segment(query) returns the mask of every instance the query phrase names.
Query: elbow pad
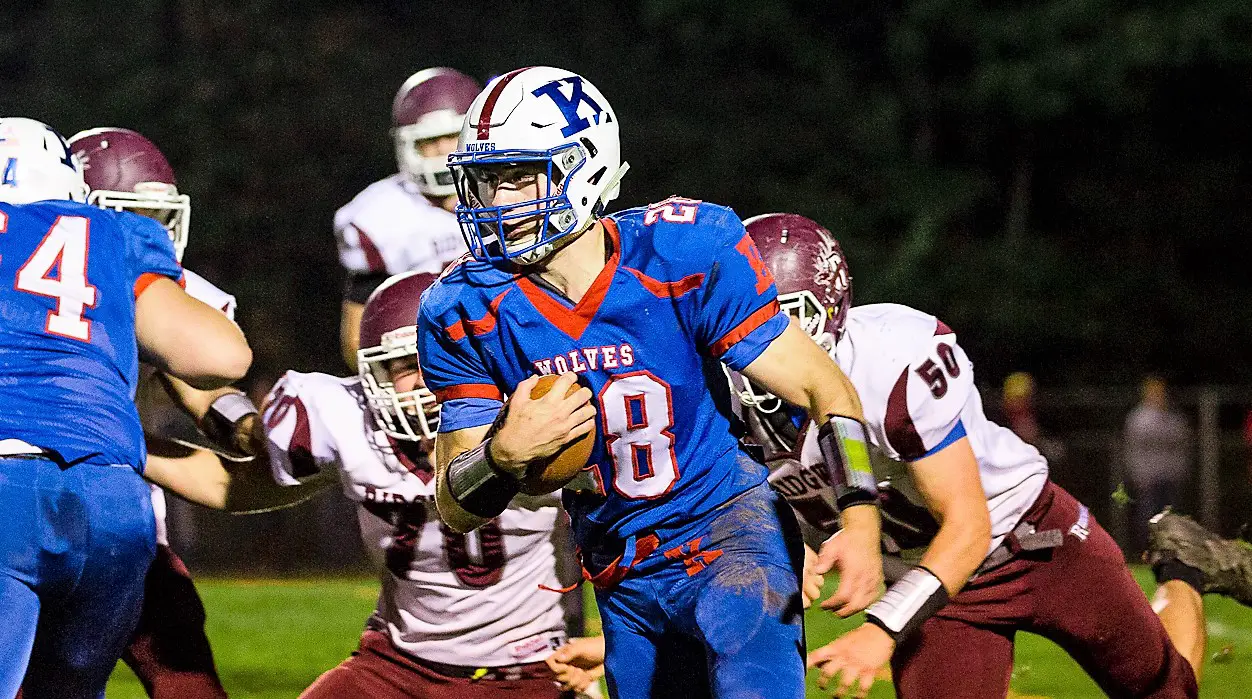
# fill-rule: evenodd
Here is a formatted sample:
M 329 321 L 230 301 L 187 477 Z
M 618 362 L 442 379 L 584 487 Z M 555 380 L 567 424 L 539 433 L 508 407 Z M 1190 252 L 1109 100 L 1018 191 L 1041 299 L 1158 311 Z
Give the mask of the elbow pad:
M 851 506 L 877 503 L 877 485 L 870 462 L 868 433 L 864 424 L 856 419 L 832 414 L 826 423 L 820 427 L 817 442 L 831 482 L 835 489 L 837 506 L 841 511 Z

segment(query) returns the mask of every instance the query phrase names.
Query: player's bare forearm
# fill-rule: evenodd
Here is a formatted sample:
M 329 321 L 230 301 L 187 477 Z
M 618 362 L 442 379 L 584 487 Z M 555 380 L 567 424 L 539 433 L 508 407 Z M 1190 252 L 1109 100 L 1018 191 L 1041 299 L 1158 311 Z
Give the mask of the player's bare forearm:
M 353 301 L 346 300 L 341 303 L 341 350 L 344 361 L 354 374 L 357 370 L 357 352 L 359 344 L 360 323 L 363 315 L 364 305 Z
M 207 390 L 198 389 L 178 378 L 169 374 L 162 373 L 158 374 L 166 392 L 176 404 L 182 408 L 184 412 L 198 422 L 204 417 L 214 400 L 228 393 L 240 392 L 236 389 L 228 386 Z
M 296 486 L 282 486 L 274 482 L 266 459 L 254 459 L 238 462 L 226 462 L 210 451 L 197 449 L 184 456 L 166 456 L 150 453 L 144 474 L 145 478 L 187 501 L 209 508 L 238 514 L 267 511 L 293 505 L 306 500 L 331 482 L 332 478 L 321 478 Z
M 832 413 L 864 421 L 863 410 L 855 388 L 839 366 L 793 321 L 743 372 L 748 378 L 791 404 L 807 408 L 814 422 L 824 424 Z M 843 515 L 843 529 L 862 544 L 878 551 L 881 524 L 877 508 L 870 506 L 850 507 Z
M 456 457 L 479 445 L 486 437 L 490 429 L 489 425 L 437 434 L 435 442 L 436 482 L 436 504 L 440 517 L 453 530 L 463 533 L 468 532 L 489 521 L 463 509 L 451 493 L 446 475 L 448 466 Z
M 930 511 L 940 525 L 939 531 L 920 563 L 938 577 L 950 595 L 956 594 L 985 558 L 991 539 L 991 523 L 975 457 L 967 438 L 962 438 L 935 454 L 909 464 L 914 480 Z
M 741 372 L 751 380 L 791 404 L 807 408 L 812 418 L 821 425 L 831 413 L 864 421 L 862 405 L 853 384 L 831 357 L 792 320 L 785 331 L 767 347 L 762 354 Z
M 145 478 L 172 493 L 190 502 L 213 509 L 224 510 L 231 476 L 220 459 L 210 451 L 197 449 L 185 456 L 166 456 L 150 453 L 144 473 Z

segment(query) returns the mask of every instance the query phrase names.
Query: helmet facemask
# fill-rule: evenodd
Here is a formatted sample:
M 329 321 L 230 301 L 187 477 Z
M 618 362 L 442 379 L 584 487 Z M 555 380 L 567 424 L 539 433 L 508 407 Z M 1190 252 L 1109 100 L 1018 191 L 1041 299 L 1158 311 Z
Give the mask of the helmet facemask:
M 815 295 L 806 289 L 796 292 L 779 294 L 778 299 L 781 310 L 821 347 L 829 352 L 837 338 L 825 331 L 827 318 L 832 315 L 832 310 L 822 306 Z M 754 386 L 747 377 L 732 371 L 723 365 L 732 392 L 743 405 L 765 414 L 777 412 L 785 404 L 780 398 L 769 392 Z
M 401 441 L 418 442 L 434 439 L 438 426 L 438 405 L 432 392 L 424 386 L 419 376 L 413 390 L 397 392 L 391 366 L 394 360 L 417 356 L 417 326 L 404 326 L 384 334 L 379 345 L 358 350 L 359 373 L 369 409 L 377 427 L 390 437 Z M 414 360 L 413 371 L 418 371 Z
M 581 232 L 595 220 L 594 216 L 587 218 L 579 229 L 579 218 L 566 193 L 566 184 L 576 177 L 589 159 L 583 144 L 575 142 L 542 151 L 513 150 L 484 153 L 454 153 L 449 159 L 460 204 L 455 211 L 469 250 L 478 259 L 505 259 L 520 265 L 535 264 L 557 250 L 557 242 Z M 541 190 L 536 198 L 500 205 L 493 205 L 503 172 L 514 168 L 528 168 Z M 509 228 L 529 226 L 524 232 L 509 233 Z M 523 175 L 519 188 L 531 187 Z
M 158 221 L 168 232 L 175 249 L 177 259 L 181 261 L 188 242 L 191 210 L 190 195 L 179 194 L 176 185 L 162 182 L 143 182 L 136 184 L 134 192 L 92 190 L 88 196 L 88 203 L 103 208 L 136 213 Z
M 392 131 L 398 168 L 425 195 L 437 198 L 449 197 L 456 194 L 452 173 L 448 166 L 446 155 L 423 155 L 422 144 L 450 136 L 457 136 L 464 116 L 451 110 L 441 110 L 425 115 L 418 123 L 395 127 Z

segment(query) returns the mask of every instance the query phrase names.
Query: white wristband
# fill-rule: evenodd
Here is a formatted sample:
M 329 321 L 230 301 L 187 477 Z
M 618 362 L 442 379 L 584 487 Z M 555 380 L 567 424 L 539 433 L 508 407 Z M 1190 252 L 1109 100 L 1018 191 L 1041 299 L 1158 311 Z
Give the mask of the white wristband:
M 899 580 L 890 586 L 882 597 L 866 610 L 867 620 L 882 628 L 898 642 L 915 631 L 932 615 L 946 605 L 950 597 L 939 578 L 924 567 L 916 566 L 910 570 Z

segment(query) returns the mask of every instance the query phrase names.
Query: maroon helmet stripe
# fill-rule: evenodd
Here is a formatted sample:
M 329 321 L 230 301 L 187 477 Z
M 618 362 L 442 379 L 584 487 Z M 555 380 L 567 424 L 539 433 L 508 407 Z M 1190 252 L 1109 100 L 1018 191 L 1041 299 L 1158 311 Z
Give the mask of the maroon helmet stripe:
M 288 449 L 288 455 L 292 468 L 292 476 L 299 478 L 316 475 L 319 471 L 312 449 L 311 431 L 310 422 L 303 401 L 297 397 L 293 400 L 296 416 L 296 424 L 293 430 Z
M 515 77 L 530 67 L 515 70 L 506 74 L 495 84 L 484 103 L 479 119 L 476 125 L 477 131 L 477 140 L 484 140 L 489 137 L 491 118 L 495 105 L 504 89 Z
M 926 449 L 908 410 L 907 386 L 909 377 L 909 369 L 905 368 L 889 395 L 884 425 L 888 442 L 897 452 L 902 460 L 908 461 L 917 459 L 926 453 Z
M 349 224 L 353 229 L 357 231 L 359 243 L 365 257 L 369 274 L 378 273 L 386 271 L 386 264 L 379 250 L 368 234 L 361 228 L 353 224 Z

